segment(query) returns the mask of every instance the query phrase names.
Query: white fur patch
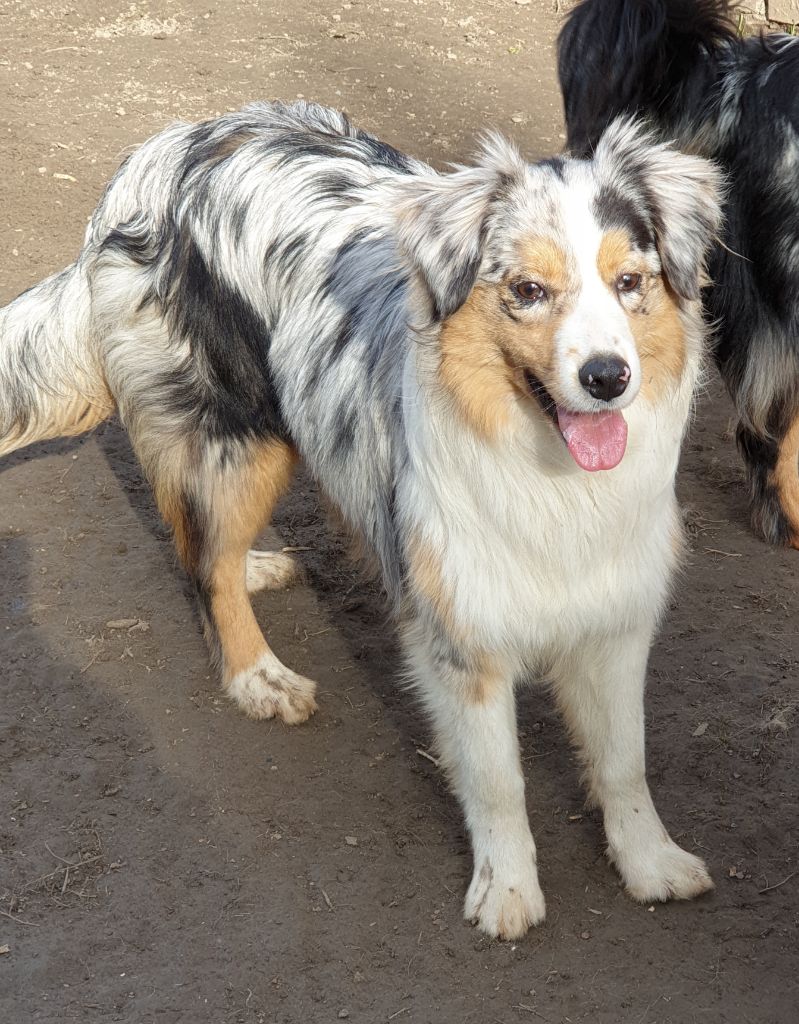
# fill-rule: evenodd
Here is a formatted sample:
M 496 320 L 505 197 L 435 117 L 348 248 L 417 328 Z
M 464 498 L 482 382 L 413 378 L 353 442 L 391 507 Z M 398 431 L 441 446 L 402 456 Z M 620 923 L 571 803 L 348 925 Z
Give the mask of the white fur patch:
M 714 888 L 714 884 L 703 861 L 698 857 L 684 850 L 667 837 L 658 843 L 650 842 L 651 836 L 647 836 L 646 841 L 638 843 L 639 849 L 635 861 L 631 861 L 628 851 L 612 858 L 624 880 L 627 892 L 635 899 L 641 902 L 666 901 L 672 899 L 692 899 Z
M 257 719 L 281 718 L 287 724 L 298 724 L 304 721 L 318 709 L 314 697 L 316 686 L 314 682 L 293 672 L 281 663 L 273 653 L 267 652 L 250 668 L 236 675 L 225 687 L 226 692 L 249 717 Z
M 509 857 L 508 836 L 501 836 L 495 843 L 504 863 L 500 872 L 488 858 L 475 867 L 474 875 L 465 899 L 464 914 L 466 919 L 476 924 L 489 936 L 509 940 L 522 937 L 530 927 L 542 923 L 546 913 L 545 899 L 539 884 L 534 862 L 531 869 L 531 852 L 530 848 L 515 851 L 516 857 Z
M 280 552 L 250 550 L 247 554 L 246 565 L 246 585 L 249 593 L 253 594 L 265 589 L 269 590 L 280 589 L 296 579 L 299 573 L 298 563 L 290 555 Z

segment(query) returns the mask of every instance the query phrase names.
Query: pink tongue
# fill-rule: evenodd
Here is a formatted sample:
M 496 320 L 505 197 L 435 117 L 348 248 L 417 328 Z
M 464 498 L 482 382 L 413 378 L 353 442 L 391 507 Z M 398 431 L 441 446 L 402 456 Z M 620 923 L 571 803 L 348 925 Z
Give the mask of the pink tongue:
M 611 411 L 599 413 L 576 413 L 568 411 L 558 405 L 557 412 L 558 424 L 572 456 L 579 466 L 587 471 L 610 470 L 619 464 L 625 452 L 627 440 L 627 425 L 621 413 L 617 411 Z

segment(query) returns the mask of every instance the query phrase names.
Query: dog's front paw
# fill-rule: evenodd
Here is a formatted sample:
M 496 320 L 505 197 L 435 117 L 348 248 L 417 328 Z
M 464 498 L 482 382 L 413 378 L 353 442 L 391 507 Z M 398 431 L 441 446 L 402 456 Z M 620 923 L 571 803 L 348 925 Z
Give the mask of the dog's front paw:
M 529 928 L 543 922 L 545 915 L 545 900 L 539 884 L 534 864 L 517 876 L 496 871 L 486 858 L 476 869 L 465 901 L 464 916 L 490 936 L 507 940 L 521 938 Z
M 682 849 L 667 836 L 644 855 L 634 859 L 623 854 L 611 854 L 620 872 L 628 893 L 635 899 L 642 902 L 664 902 L 670 899 L 692 899 L 714 888 L 714 884 L 703 861 L 698 857 Z
M 239 673 L 231 679 L 225 688 L 226 692 L 250 718 L 260 719 L 281 718 L 287 725 L 299 724 L 311 716 L 317 708 L 314 697 L 316 685 L 313 681 L 299 675 L 287 668 L 273 655 L 268 654 L 263 656 L 250 668 Z

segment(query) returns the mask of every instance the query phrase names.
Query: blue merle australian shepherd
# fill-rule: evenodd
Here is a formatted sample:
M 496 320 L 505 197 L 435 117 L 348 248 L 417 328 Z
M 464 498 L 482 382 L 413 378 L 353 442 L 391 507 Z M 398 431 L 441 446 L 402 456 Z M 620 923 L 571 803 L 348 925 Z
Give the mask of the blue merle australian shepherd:
M 729 192 L 725 207 L 725 231 L 710 255 L 709 268 L 713 285 L 704 296 L 709 314 L 717 322 L 715 359 L 739 412 L 738 442 L 749 473 L 752 526 L 768 542 L 799 547 L 799 39 L 783 34 L 741 39 L 730 17 L 726 0 L 585 0 L 571 12 L 559 39 L 559 67 L 568 127 L 568 145 L 574 154 L 590 154 L 607 124 L 622 112 L 644 114 L 662 139 L 672 140 L 682 149 L 716 160 L 727 174 Z
M 442 175 L 358 130 L 341 113 L 303 103 L 254 106 L 203 124 L 173 126 L 143 145 L 120 169 L 95 212 L 77 262 L 23 294 L 0 313 L 0 454 L 52 436 L 79 433 L 118 411 L 198 594 L 205 630 L 228 694 L 249 716 L 301 723 L 315 710 L 315 684 L 284 666 L 267 645 L 251 609 L 249 593 L 286 582 L 294 569 L 286 554 L 250 551 L 300 458 L 375 558 L 402 629 L 409 674 L 433 721 L 443 762 L 463 807 L 475 854 L 465 913 L 491 935 L 515 938 L 544 917 L 515 724 L 514 684 L 532 676 L 549 680 L 584 760 L 590 796 L 603 810 L 609 853 L 633 898 L 646 901 L 693 897 L 713 885 L 701 860 L 673 843 L 657 815 L 645 780 L 643 694 L 648 651 L 682 541 L 673 480 L 700 363 L 704 329 L 699 299 L 706 246 L 719 224 L 718 173 L 710 163 L 656 143 L 627 120 L 611 126 L 588 161 L 555 159 L 532 166 L 499 137 L 488 138 L 475 164 Z

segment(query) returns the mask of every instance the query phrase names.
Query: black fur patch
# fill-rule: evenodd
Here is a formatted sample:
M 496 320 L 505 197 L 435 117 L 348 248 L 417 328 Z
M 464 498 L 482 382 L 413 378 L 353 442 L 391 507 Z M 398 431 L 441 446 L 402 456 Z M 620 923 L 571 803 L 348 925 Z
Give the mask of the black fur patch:
M 780 546 L 786 545 L 790 542 L 791 534 L 788 522 L 781 507 L 779 493 L 773 482 L 772 473 L 778 459 L 779 449 L 777 442 L 760 438 L 739 426 L 737 434 L 738 445 L 746 464 L 750 490 L 751 511 L 750 516 L 754 530 L 769 543 Z
M 652 224 L 648 217 L 630 197 L 624 195 L 617 187 L 603 186 L 598 192 L 593 202 L 593 210 L 599 224 L 604 230 L 623 229 L 628 231 L 636 247 L 643 252 L 654 247 L 655 243 Z
M 329 351 L 329 359 L 331 363 L 338 359 L 353 339 L 357 336 L 358 326 L 354 314 L 349 313 L 344 315 L 340 324 L 332 345 Z
M 412 163 L 406 155 L 397 150 L 366 132 L 360 130 L 355 133 L 358 141 L 362 143 L 370 159 L 370 163 L 403 173 L 411 173 L 413 169 Z
M 121 255 L 138 265 L 142 266 L 150 264 L 153 260 L 157 251 L 156 241 L 143 218 L 136 218 L 123 223 L 110 231 L 101 244 L 100 251 L 109 254 Z
M 539 162 L 538 166 L 542 168 L 546 168 L 553 172 L 553 173 L 560 181 L 564 181 L 564 174 L 565 162 L 563 158 L 559 157 L 552 157 L 554 158 L 545 159 Z
M 187 339 L 198 368 L 187 368 L 183 380 L 171 375 L 162 382 L 172 404 L 211 439 L 231 439 L 279 437 L 286 438 L 287 434 L 268 358 L 271 334 L 258 313 L 235 289 L 209 268 L 194 239 L 184 230 L 175 240 L 171 257 L 168 282 L 161 306 L 174 336 Z

